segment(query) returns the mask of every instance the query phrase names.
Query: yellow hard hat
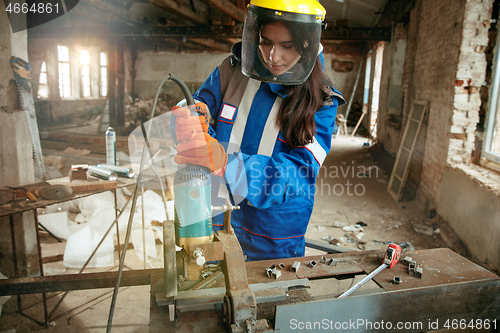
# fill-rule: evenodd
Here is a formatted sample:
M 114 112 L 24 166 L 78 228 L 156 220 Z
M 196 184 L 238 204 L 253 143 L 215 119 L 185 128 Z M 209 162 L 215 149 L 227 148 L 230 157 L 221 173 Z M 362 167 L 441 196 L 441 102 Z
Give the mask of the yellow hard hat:
M 318 20 L 325 20 L 326 11 L 324 7 L 316 0 L 251 0 L 250 4 L 258 7 L 270 9 L 280 12 L 280 11 L 292 13 L 301 14 L 315 15 Z
M 321 34 L 322 30 L 325 26 L 324 22 L 326 11 L 322 5 L 316 0 L 251 0 L 248 7 L 242 39 L 241 59 L 242 73 L 248 77 L 266 82 L 288 85 L 302 84 L 310 75 L 318 57 Z M 274 70 L 269 66 L 268 55 L 263 53 L 263 42 L 261 45 L 261 34 L 263 26 L 276 24 L 280 23 L 271 29 L 283 29 L 289 32 L 293 43 L 293 50 L 298 56 L 298 61 L 289 63 L 291 67 L 283 67 L 286 71 Z

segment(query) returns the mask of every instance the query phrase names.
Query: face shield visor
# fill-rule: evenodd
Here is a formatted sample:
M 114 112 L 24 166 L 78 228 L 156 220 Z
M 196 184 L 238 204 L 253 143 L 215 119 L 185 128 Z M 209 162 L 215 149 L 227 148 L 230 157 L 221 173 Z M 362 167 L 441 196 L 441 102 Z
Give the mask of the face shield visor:
M 322 25 L 322 19 L 315 15 L 293 13 L 268 9 L 250 5 L 247 13 L 242 40 L 242 71 L 244 75 L 261 81 L 289 85 L 301 84 L 309 77 L 318 56 Z

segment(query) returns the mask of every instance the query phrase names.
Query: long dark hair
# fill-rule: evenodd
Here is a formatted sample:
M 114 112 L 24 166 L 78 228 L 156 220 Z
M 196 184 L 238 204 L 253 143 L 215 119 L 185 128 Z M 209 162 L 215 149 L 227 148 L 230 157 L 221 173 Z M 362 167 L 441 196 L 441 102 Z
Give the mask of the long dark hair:
M 315 113 L 322 105 L 324 101 L 328 96 L 325 90 L 327 85 L 330 85 L 328 77 L 323 73 L 319 59 L 317 59 L 312 71 L 307 80 L 303 84 L 290 86 L 289 95 L 284 99 L 278 113 L 276 122 L 278 127 L 284 135 L 286 143 L 293 148 L 306 145 L 312 142 L 316 129 L 314 118 Z

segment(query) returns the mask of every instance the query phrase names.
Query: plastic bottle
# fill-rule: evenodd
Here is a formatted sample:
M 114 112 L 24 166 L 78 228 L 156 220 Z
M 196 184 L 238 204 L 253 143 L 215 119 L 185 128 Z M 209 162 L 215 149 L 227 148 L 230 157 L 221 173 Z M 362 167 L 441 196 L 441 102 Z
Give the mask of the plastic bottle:
M 112 165 L 116 166 L 116 133 L 112 127 L 108 127 L 107 131 L 105 132 L 106 140 L 106 162 L 108 165 Z

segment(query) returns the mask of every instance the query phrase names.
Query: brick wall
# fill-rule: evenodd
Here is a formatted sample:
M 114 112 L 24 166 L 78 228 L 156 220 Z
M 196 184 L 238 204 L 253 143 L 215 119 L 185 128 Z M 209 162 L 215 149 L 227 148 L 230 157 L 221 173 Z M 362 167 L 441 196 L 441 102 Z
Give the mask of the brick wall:
M 394 52 L 398 38 L 407 38 L 407 43 L 401 92 L 402 110 L 390 110 L 388 94 L 382 89 L 380 110 L 382 118 L 379 141 L 390 154 L 396 157 L 411 107 L 415 101 L 430 101 L 429 113 L 424 120 L 414 153 L 413 165 L 419 164 L 420 191 L 428 200 L 436 198 L 442 178 L 442 172 L 448 163 L 469 163 L 474 146 L 474 133 L 478 122 L 481 102 L 479 91 L 485 79 L 486 61 L 484 51 L 488 43 L 489 22 L 493 0 L 417 0 L 410 13 L 410 20 L 405 26 L 406 36 L 400 25 L 396 26 L 392 44 L 388 46 L 384 62 L 383 88 L 391 84 L 389 72 L 395 55 L 387 53 Z M 401 112 L 401 128 L 389 124 L 388 114 Z
M 448 153 L 448 162 L 452 163 L 466 163 L 470 162 L 475 142 L 475 135 L 476 126 L 479 121 L 479 112 L 481 104 L 481 100 L 479 90 L 485 79 L 487 63 L 484 52 L 488 43 L 488 31 L 490 24 L 492 0 L 469 0 L 466 4 L 463 24 L 462 39 L 454 89 L 454 102 L 450 133 L 450 145 Z
M 442 172 L 446 165 L 449 147 L 448 143 L 454 102 L 454 87 L 462 37 L 462 24 L 467 0 L 445 0 L 441 1 L 423 0 L 421 4 L 421 8 L 414 68 L 414 75 L 411 79 L 414 87 L 414 93 L 411 97 L 415 100 L 430 101 L 430 106 L 425 134 L 426 140 L 426 145 L 423 159 L 420 189 L 427 197 L 436 198 L 442 178 Z

